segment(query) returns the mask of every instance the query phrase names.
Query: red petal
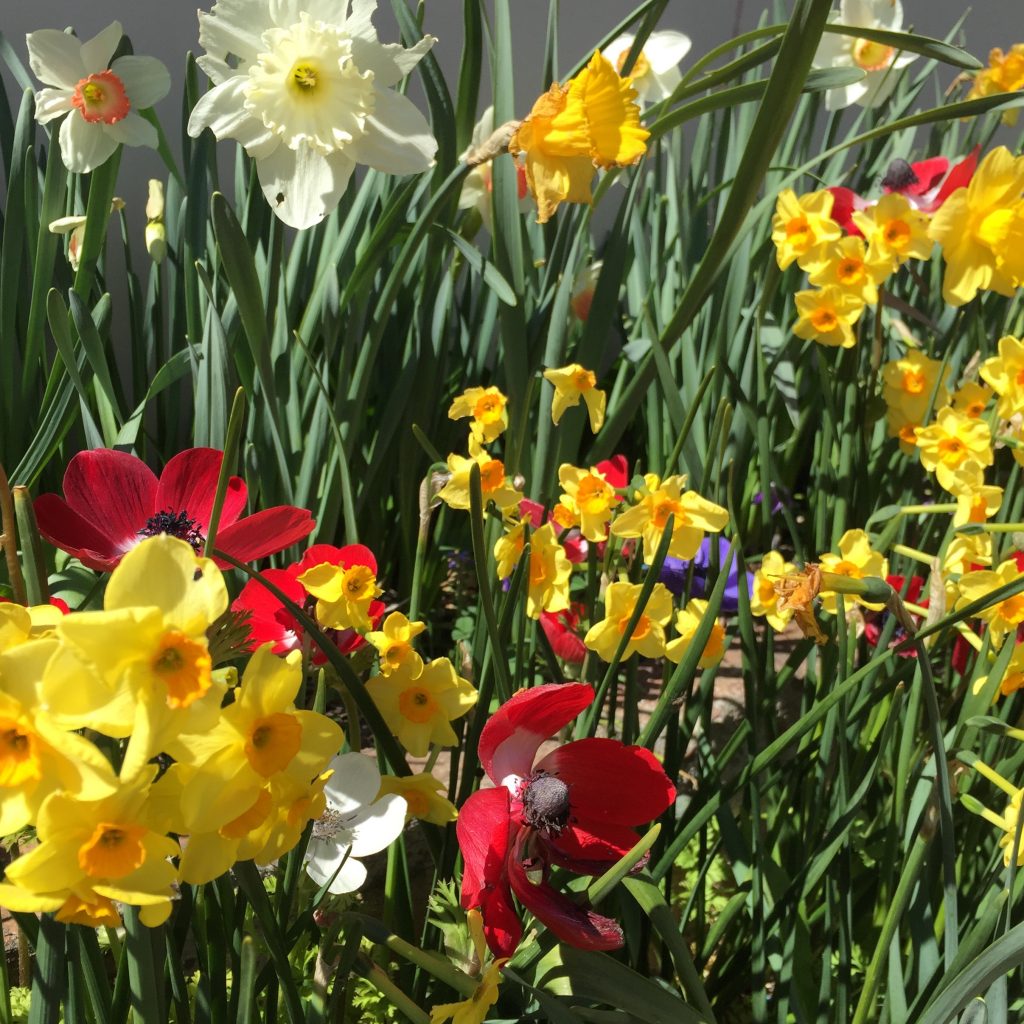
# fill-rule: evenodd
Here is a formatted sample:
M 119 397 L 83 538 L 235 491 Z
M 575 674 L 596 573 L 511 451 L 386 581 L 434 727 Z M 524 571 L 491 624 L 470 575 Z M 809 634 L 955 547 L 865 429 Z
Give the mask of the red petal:
M 299 575 L 315 566 L 326 563 L 340 566 L 347 569 L 355 565 L 363 565 L 369 567 L 376 574 L 378 568 L 376 558 L 370 549 L 363 545 L 357 544 L 340 547 L 327 544 L 317 544 L 309 547 L 299 562 Z
M 581 638 L 565 624 L 559 613 L 552 613 L 544 612 L 540 618 L 540 623 L 555 654 L 566 661 L 575 664 L 582 664 L 586 655 L 586 649 Z
M 79 559 L 83 564 L 92 569 L 103 572 L 111 571 L 119 562 L 123 553 L 110 537 L 100 531 L 66 504 L 61 498 L 53 494 L 42 494 L 34 501 L 34 509 L 40 534 L 47 542 Z
M 98 533 L 110 539 L 113 550 L 122 554 L 138 543 L 140 531 L 156 510 L 154 506 L 157 484 L 155 476 L 142 460 L 127 453 L 106 449 L 97 449 L 76 454 L 69 463 L 63 479 L 64 496 L 68 506 L 93 526 Z M 98 548 L 103 553 L 108 548 Z
M 976 170 L 981 148 L 980 142 L 965 158 L 954 166 L 945 180 L 942 184 L 930 206 L 929 212 L 933 212 L 938 209 L 953 192 L 962 187 L 966 188 L 970 183 Z
M 628 462 L 625 455 L 620 454 L 598 463 L 594 468 L 603 475 L 605 479 L 612 487 L 620 489 L 626 487 L 628 483 Z
M 308 510 L 287 506 L 277 506 L 241 519 L 218 531 L 215 546 L 241 562 L 249 562 L 281 551 L 307 536 L 314 529 L 316 524 Z
M 524 776 L 530 773 L 534 757 L 541 743 L 571 721 L 594 700 L 594 692 L 591 685 L 576 683 L 542 685 L 515 693 L 486 723 L 481 733 L 478 748 L 479 759 L 488 776 L 497 784 L 510 775 Z
M 833 197 L 832 218 L 843 230 L 847 234 L 861 237 L 862 233 L 852 219 L 852 214 L 858 207 L 859 196 L 852 190 L 845 187 L 839 186 L 828 188 Z
M 521 519 L 528 521 L 533 529 L 539 529 L 543 521 L 544 506 L 533 500 L 524 498 L 520 501 L 519 510 Z
M 901 190 L 905 194 L 917 196 L 926 193 L 936 186 L 939 180 L 946 172 L 950 164 L 946 157 L 940 156 L 913 163 L 910 166 L 918 180 L 918 183 Z
M 574 866 L 575 861 L 590 865 L 603 862 L 605 868 L 608 862 L 615 862 L 627 854 L 639 842 L 640 836 L 630 828 L 618 824 L 602 823 L 586 828 L 578 824 L 569 824 L 559 836 L 550 840 L 548 844 L 554 860 L 561 865 L 584 874 L 593 873 L 592 867 L 583 866 L 578 869 Z
M 464 864 L 462 884 L 462 904 L 467 909 L 478 905 L 483 893 L 500 882 L 504 873 L 510 829 L 510 793 L 503 787 L 493 789 L 479 790 L 471 795 L 462 806 L 456 824 L 456 833 Z
M 535 884 L 530 881 L 521 862 L 520 841 L 508 862 L 509 878 L 512 890 L 523 905 L 559 939 L 577 948 L 592 950 L 611 950 L 623 946 L 623 933 L 617 922 L 582 907 L 549 886 L 545 880 Z
M 302 635 L 302 628 L 274 595 L 256 579 L 248 581 L 230 607 L 235 611 L 250 611 L 249 648 L 253 649 L 267 642 L 273 642 L 275 655 L 296 648 L 296 642 Z M 306 598 L 305 589 L 296 581 L 294 569 L 265 569 L 262 574 L 268 581 L 278 587 L 288 597 L 301 606 Z
M 586 738 L 562 746 L 542 759 L 535 768 L 556 775 L 570 787 L 570 806 L 572 815 L 585 827 L 594 827 L 595 823 L 610 823 L 622 825 L 638 825 L 656 818 L 676 799 L 676 789 L 652 753 L 643 748 L 623 745 L 620 741 L 603 738 Z
M 571 563 L 578 564 L 587 560 L 589 542 L 574 528 L 566 537 L 563 542 L 563 546 L 566 556 Z
M 223 458 L 223 452 L 210 448 L 193 448 L 181 452 L 168 461 L 161 475 L 157 494 L 155 511 L 186 512 L 190 518 L 196 521 L 201 532 L 206 533 L 208 528 Z M 219 526 L 226 527 L 234 523 L 246 508 L 247 487 L 240 477 L 229 477 Z

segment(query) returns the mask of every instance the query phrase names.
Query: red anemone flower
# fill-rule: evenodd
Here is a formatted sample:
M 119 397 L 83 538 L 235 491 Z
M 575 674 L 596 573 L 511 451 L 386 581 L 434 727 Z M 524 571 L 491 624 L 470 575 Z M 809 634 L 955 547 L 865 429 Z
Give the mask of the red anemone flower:
M 487 721 L 479 740 L 479 760 L 496 788 L 480 790 L 466 800 L 455 826 L 464 861 L 462 906 L 481 909 L 487 943 L 496 956 L 510 956 L 521 938 L 522 927 L 512 901 L 512 895 L 559 939 L 581 949 L 608 950 L 622 947 L 622 930 L 616 922 L 583 907 L 547 884 L 552 864 L 582 874 L 596 874 L 627 853 L 640 838 L 631 828 L 658 817 L 675 800 L 676 790 L 653 755 L 647 750 L 606 738 L 587 738 L 563 745 L 533 764 L 540 745 L 594 701 L 594 689 L 586 684 L 545 684 L 516 694 Z
M 274 643 L 273 654 L 280 655 L 302 647 L 306 631 L 278 598 L 258 580 L 252 579 L 245 585 L 231 606 L 233 611 L 250 613 L 248 649 L 253 650 L 267 642 Z M 367 565 L 376 574 L 377 564 L 373 553 L 363 545 L 350 545 L 340 548 L 325 544 L 311 546 L 301 560 L 283 569 L 267 569 L 261 574 L 296 604 L 313 614 L 314 602 L 297 578 L 309 568 L 326 562 L 348 568 L 354 565 Z M 325 633 L 333 638 L 342 654 L 349 654 L 365 645 L 365 638 L 353 629 L 338 630 L 324 629 Z M 368 613 L 372 627 L 376 630 L 387 606 L 382 601 L 374 600 L 369 604 Z M 315 665 L 325 664 L 327 659 L 320 649 L 314 645 L 311 658 Z
M 41 534 L 48 542 L 78 558 L 85 566 L 100 571 L 111 571 L 126 553 L 147 537 L 165 533 L 187 540 L 199 552 L 206 537 L 223 456 L 220 450 L 195 447 L 172 457 L 158 479 L 140 458 L 117 450 L 101 449 L 79 452 L 70 461 L 63 479 L 64 497 L 44 493 L 33 503 Z M 249 562 L 283 550 L 308 535 L 316 525 L 308 510 L 281 505 L 243 517 L 248 491 L 242 478 L 229 478 L 216 539 L 217 547 L 241 562 Z M 229 564 L 218 561 L 222 569 Z
M 598 463 L 595 467 L 597 471 L 603 474 L 608 484 L 617 489 L 623 489 L 627 487 L 629 481 L 628 472 L 629 468 L 628 461 L 625 455 L 619 454 Z
M 935 213 L 956 189 L 969 186 L 976 169 L 981 148 L 979 144 L 962 160 L 950 169 L 950 161 L 945 157 L 939 156 L 912 164 L 900 159 L 893 160 L 881 182 L 884 193 L 897 192 L 906 196 L 912 205 L 926 213 Z
M 574 601 L 568 609 L 556 612 L 543 612 L 540 617 L 540 624 L 555 654 L 563 660 L 573 664 L 583 664 L 587 651 L 579 632 L 579 626 L 581 615 L 584 609 L 582 604 Z

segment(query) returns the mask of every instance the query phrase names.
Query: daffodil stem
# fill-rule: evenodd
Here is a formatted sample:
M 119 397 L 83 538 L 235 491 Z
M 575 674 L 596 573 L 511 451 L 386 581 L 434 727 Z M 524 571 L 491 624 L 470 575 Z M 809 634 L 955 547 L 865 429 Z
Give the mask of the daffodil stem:
M 907 557 L 930 566 L 934 560 L 934 556 L 930 554 L 902 544 L 895 544 L 892 549 L 893 553 Z
M 406 1017 L 413 1024 L 429 1024 L 430 1020 L 429 1015 L 424 1011 L 390 980 L 386 973 L 379 966 L 372 964 L 366 964 L 360 973 Z
M 26 487 L 16 486 L 12 491 L 18 530 L 21 541 L 21 552 L 24 565 L 23 572 L 26 598 L 30 605 L 44 604 L 49 598 L 48 581 L 45 561 L 31 498 Z
M 939 504 L 909 505 L 901 506 L 898 514 L 905 515 L 928 514 L 937 513 L 951 513 L 956 512 L 958 507 L 956 503 L 941 503 Z

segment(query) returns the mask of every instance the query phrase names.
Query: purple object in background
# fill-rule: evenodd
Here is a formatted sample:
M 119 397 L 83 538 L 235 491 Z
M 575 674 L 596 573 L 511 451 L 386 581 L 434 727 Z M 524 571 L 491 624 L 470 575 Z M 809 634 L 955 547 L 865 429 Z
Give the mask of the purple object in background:
M 663 565 L 659 579 L 677 597 L 684 593 L 691 562 L 693 566 L 692 597 L 704 598 L 709 590 L 708 577 L 711 567 L 711 548 L 712 538 L 705 538 L 693 559 L 689 560 L 667 557 Z M 734 558 L 729 574 L 720 610 L 724 615 L 737 613 L 739 601 L 739 577 L 738 562 Z M 717 540 L 718 548 L 718 565 L 724 565 L 730 546 L 728 541 L 719 536 Z M 752 593 L 752 575 L 745 573 L 748 598 Z

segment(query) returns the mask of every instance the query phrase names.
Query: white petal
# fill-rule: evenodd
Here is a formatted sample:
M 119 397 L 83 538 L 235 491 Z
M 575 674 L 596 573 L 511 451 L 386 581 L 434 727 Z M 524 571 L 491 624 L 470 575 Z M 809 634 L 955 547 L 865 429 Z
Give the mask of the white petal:
M 354 64 L 362 71 L 373 71 L 375 85 L 382 89 L 395 85 L 413 69 L 437 41 L 436 37 L 428 35 L 424 37 L 408 49 L 399 44 L 380 44 L 374 38 L 372 42 L 360 37 L 354 37 L 352 41 L 352 51 Z
M 121 25 L 117 20 L 81 45 L 81 62 L 88 73 L 95 73 L 107 69 L 111 59 L 123 35 L 123 30 Z
M 85 225 L 87 218 L 81 215 L 75 216 L 68 216 L 56 219 L 48 224 L 48 231 L 55 234 L 66 234 L 77 228 Z
M 121 80 L 133 108 L 142 109 L 150 107 L 167 95 L 171 85 L 171 78 L 167 68 L 161 61 L 153 57 L 128 55 L 117 59 L 110 68 Z
M 617 37 L 602 51 L 602 55 L 617 69 L 619 59 L 624 53 L 628 53 L 636 37 L 631 34 L 624 34 Z
M 870 108 L 880 106 L 890 96 L 899 80 L 900 74 L 890 69 L 866 73 L 863 83 L 863 93 L 856 101 L 859 105 Z
M 81 43 L 76 38 L 58 30 L 44 29 L 26 35 L 30 68 L 41 81 L 49 85 L 72 89 L 87 73 L 81 59 Z
M 332 880 L 328 891 L 335 895 L 355 891 L 365 882 L 367 873 L 363 864 L 352 856 L 348 845 L 338 846 L 323 840 L 311 840 L 306 854 L 305 865 L 307 873 L 319 887 Z
M 229 53 L 234 55 L 244 64 L 254 63 L 263 48 L 261 40 L 262 33 L 273 25 L 266 3 L 254 3 L 250 0 L 217 0 L 210 12 L 199 11 L 199 42 L 209 55 L 222 62 Z M 200 66 L 207 70 L 200 57 Z
M 812 62 L 815 67 L 822 68 L 851 65 L 852 61 L 850 53 L 852 44 L 852 37 L 829 32 L 822 35 Z
M 257 171 L 262 189 L 275 214 L 285 223 L 298 229 L 314 226 L 335 209 L 356 165 L 345 153 L 337 152 L 326 158 L 305 145 L 294 151 L 280 144 L 270 155 L 257 159 Z
M 471 144 L 472 148 L 478 147 L 490 137 L 494 131 L 494 108 L 491 104 L 484 111 L 474 127 L 471 139 Z
M 389 174 L 409 174 L 422 172 L 432 165 L 437 144 L 424 117 L 408 98 L 390 90 L 375 90 L 375 105 L 373 115 L 367 119 L 368 133 L 355 141 L 345 150 L 353 160 Z
M 124 118 L 112 125 L 104 125 L 103 130 L 118 142 L 127 146 L 145 146 L 151 148 L 156 148 L 158 144 L 158 134 L 156 128 L 149 122 L 132 110 Z
M 381 799 L 372 804 L 361 813 L 358 820 L 349 822 L 347 826 L 352 835 L 352 854 L 359 857 L 379 852 L 395 841 L 404 829 L 407 807 L 406 799 L 396 794 L 385 794 Z
M 254 159 L 260 159 L 270 155 L 279 144 L 278 137 L 268 130 L 260 120 L 252 116 L 244 106 L 245 90 L 248 83 L 248 76 L 235 74 L 202 96 L 192 110 L 187 129 L 190 136 L 196 137 L 206 128 L 210 128 L 218 139 L 235 138 Z
M 831 89 L 826 92 L 826 110 L 833 111 L 843 109 L 859 102 L 867 91 L 866 78 L 844 87 Z
M 374 758 L 355 752 L 350 752 L 345 754 L 334 756 L 328 767 L 333 773 L 325 785 L 324 792 L 330 809 L 342 814 L 348 814 L 374 802 L 380 790 L 381 777 Z
M 104 163 L 115 151 L 118 144 L 116 140 L 105 132 L 102 124 L 88 124 L 76 109 L 61 123 L 59 136 L 63 160 L 68 170 L 75 173 L 87 173 Z
M 872 16 L 877 27 L 889 30 L 900 30 L 903 22 L 903 12 L 900 0 L 869 0 L 872 8 Z
M 649 80 L 650 92 L 654 99 L 661 100 L 669 97 L 682 80 L 682 76 L 677 66 L 673 66 L 659 73 L 653 70 L 644 78 Z
M 840 22 L 845 25 L 864 27 L 876 27 L 876 20 L 872 0 L 842 0 L 840 7 Z
M 300 0 L 269 0 L 269 14 L 273 24 L 282 27 L 289 27 L 299 22 L 301 14 L 308 10 L 307 4 Z
M 35 100 L 35 116 L 38 124 L 45 124 L 73 109 L 71 101 L 72 93 L 66 89 L 45 88 L 36 93 Z
M 666 30 L 652 33 L 645 44 L 643 50 L 653 71 L 659 74 L 677 66 L 685 58 L 692 46 L 692 42 L 689 37 L 680 32 Z
M 377 43 L 377 34 L 372 24 L 372 16 L 378 6 L 376 0 L 353 0 L 351 11 L 344 23 L 344 30 L 352 35 Z

